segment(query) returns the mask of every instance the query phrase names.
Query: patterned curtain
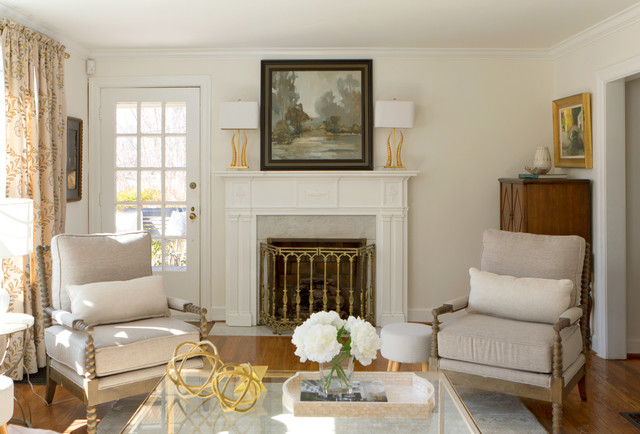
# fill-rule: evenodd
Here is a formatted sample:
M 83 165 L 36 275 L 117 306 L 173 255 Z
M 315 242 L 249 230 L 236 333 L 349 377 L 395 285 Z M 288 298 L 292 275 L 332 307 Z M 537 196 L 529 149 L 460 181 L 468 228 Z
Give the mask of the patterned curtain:
M 66 162 L 66 100 L 64 86 L 64 71 L 65 47 L 53 40 L 30 29 L 3 18 L 0 23 L 5 79 L 6 111 L 6 167 L 7 175 L 6 198 L 31 198 L 34 202 L 34 245 L 49 245 L 53 236 L 64 231 L 66 200 L 66 185 L 64 181 Z M 27 313 L 36 318 L 30 341 L 24 343 L 21 336 L 13 335 L 5 365 L 21 355 L 19 349 L 26 345 L 24 368 L 30 373 L 36 372 L 39 367 L 46 366 L 43 315 L 35 254 L 23 257 L 4 259 L 2 265 L 4 275 L 3 286 L 11 295 L 11 306 L 8 311 Z M 13 379 L 21 379 L 24 372 L 18 369 L 13 375 Z

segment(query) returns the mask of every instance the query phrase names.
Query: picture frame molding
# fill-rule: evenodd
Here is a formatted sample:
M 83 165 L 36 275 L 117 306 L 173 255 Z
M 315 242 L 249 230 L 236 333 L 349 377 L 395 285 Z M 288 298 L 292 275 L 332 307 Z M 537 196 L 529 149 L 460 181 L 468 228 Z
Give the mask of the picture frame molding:
M 372 59 L 363 59 L 315 60 L 306 59 L 302 60 L 261 60 L 261 98 L 260 121 L 260 171 L 279 170 L 373 170 L 373 105 L 372 82 Z M 362 72 L 361 94 L 362 114 L 362 158 L 357 160 L 342 159 L 326 160 L 319 159 L 315 160 L 273 160 L 271 150 L 272 137 L 271 118 L 272 103 L 271 98 L 271 78 L 273 72 L 282 70 L 305 71 L 345 71 L 354 70 Z
M 585 168 L 589 169 L 593 167 L 592 132 L 590 93 L 581 93 L 552 101 L 553 119 L 554 143 L 554 163 L 555 167 L 575 168 Z M 562 158 L 561 154 L 560 119 L 559 110 L 570 107 L 582 104 L 583 109 L 584 125 L 584 135 L 583 139 L 584 145 L 584 158 Z

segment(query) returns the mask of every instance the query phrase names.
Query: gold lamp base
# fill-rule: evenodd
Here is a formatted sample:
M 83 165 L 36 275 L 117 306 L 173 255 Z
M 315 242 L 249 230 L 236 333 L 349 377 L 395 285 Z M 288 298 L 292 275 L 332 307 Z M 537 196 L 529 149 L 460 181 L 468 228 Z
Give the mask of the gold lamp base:
M 231 164 L 228 168 L 239 169 L 246 169 L 250 167 L 246 163 L 246 153 L 247 139 L 246 132 L 242 131 L 242 133 L 244 136 L 244 142 L 242 146 L 241 161 L 240 165 L 237 164 L 237 155 L 235 139 L 236 139 L 236 133 L 233 134 L 232 139 L 232 160 Z M 240 147 L 240 136 L 241 130 L 239 129 L 237 130 L 238 144 L 238 151 Z
M 388 157 L 386 165 L 383 167 L 388 168 L 404 168 L 401 159 L 401 149 L 403 142 L 403 136 L 402 131 L 399 131 L 400 137 L 399 143 L 396 146 L 396 128 L 393 128 L 387 139 L 387 147 Z M 393 146 L 396 147 L 396 163 L 397 164 L 393 165 L 392 158 L 392 147 L 390 142 L 393 135 Z

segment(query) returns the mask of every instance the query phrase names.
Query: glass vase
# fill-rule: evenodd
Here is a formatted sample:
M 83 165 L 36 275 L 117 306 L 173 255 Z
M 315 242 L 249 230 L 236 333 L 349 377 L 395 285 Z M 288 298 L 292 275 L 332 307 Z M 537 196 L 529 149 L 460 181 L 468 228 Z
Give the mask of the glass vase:
M 349 393 L 351 389 L 350 384 L 354 368 L 354 359 L 348 351 L 343 350 L 334 357 L 330 362 L 324 363 L 319 363 L 320 377 L 323 384 L 323 390 L 325 394 L 334 393 Z

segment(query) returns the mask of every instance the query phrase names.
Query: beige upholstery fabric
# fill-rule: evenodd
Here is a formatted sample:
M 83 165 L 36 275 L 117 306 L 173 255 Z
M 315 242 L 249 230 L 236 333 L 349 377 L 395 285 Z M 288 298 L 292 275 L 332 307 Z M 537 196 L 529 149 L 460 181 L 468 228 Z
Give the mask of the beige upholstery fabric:
M 552 373 L 552 364 L 554 331 L 552 325 L 519 321 L 475 314 L 467 314 L 455 320 L 442 324 L 438 335 L 438 349 L 440 357 L 518 370 L 542 373 Z M 574 362 L 583 349 L 580 327 L 576 324 L 561 331 L 563 350 L 563 366 L 567 367 Z
M 186 341 L 199 342 L 199 329 L 178 319 L 167 317 L 162 317 L 112 325 L 103 325 L 94 327 L 93 333 L 96 357 L 96 373 L 98 377 L 164 364 L 170 360 L 177 345 Z M 84 374 L 85 358 L 86 334 L 77 331 L 73 331 L 63 326 L 53 326 L 45 330 L 45 342 L 47 352 L 51 358 L 71 368 L 79 375 Z
M 471 290 L 469 295 L 468 312 L 476 313 L 523 321 L 527 321 L 554 324 L 559 320 L 559 316 L 570 307 L 573 282 L 568 279 L 517 278 L 512 276 L 504 276 L 480 270 L 473 267 L 469 269 Z
M 146 276 L 139 278 L 123 281 L 98 282 L 81 285 L 68 285 L 67 289 L 72 305 L 72 314 L 77 318 L 83 319 L 86 324 L 91 326 L 101 324 L 107 324 L 125 322 L 154 317 L 168 316 L 169 312 L 167 298 L 165 294 L 162 276 Z
M 103 377 L 97 377 L 98 385 L 99 390 L 122 386 L 149 379 L 162 377 L 166 372 L 166 365 L 160 365 L 152 367 L 124 373 L 111 375 Z M 84 376 L 78 374 L 73 370 L 67 366 L 51 359 L 51 367 L 64 375 L 80 387 L 83 387 Z M 197 369 L 204 366 L 203 358 L 192 358 L 186 361 L 184 367 L 188 369 Z
M 481 270 L 498 274 L 519 277 L 532 277 L 552 279 L 571 279 L 574 283 L 574 289 L 572 293 L 572 306 L 580 303 L 580 293 L 575 288 L 581 288 L 581 278 L 586 244 L 583 238 L 576 236 L 551 236 L 493 230 L 486 230 L 483 236 L 483 250 L 481 264 Z
M 572 324 L 579 320 L 583 315 L 584 313 L 581 307 L 572 307 L 567 310 L 560 315 L 561 318 L 565 318 L 569 319 L 570 323 Z
M 57 310 L 63 310 L 71 312 L 71 303 L 66 290 L 66 285 L 81 285 L 85 283 L 125 280 L 151 275 L 151 235 L 146 232 L 133 232 L 135 233 L 78 235 L 61 234 L 53 238 L 51 246 L 52 258 L 52 307 Z
M 439 359 L 439 369 L 483 376 L 485 377 L 498 379 L 548 388 L 551 384 L 552 375 L 507 369 L 493 366 L 489 366 L 455 360 L 444 359 Z M 562 374 L 565 384 L 572 379 L 577 372 L 586 362 L 585 354 L 581 354 Z

